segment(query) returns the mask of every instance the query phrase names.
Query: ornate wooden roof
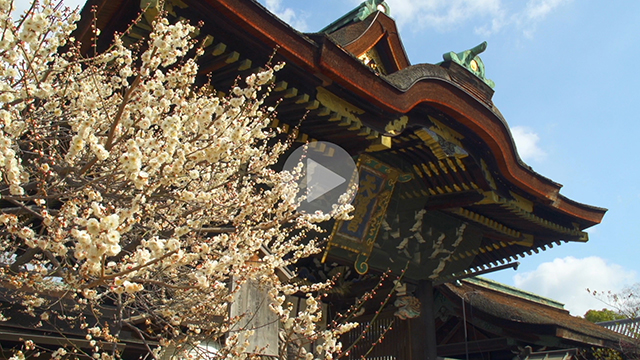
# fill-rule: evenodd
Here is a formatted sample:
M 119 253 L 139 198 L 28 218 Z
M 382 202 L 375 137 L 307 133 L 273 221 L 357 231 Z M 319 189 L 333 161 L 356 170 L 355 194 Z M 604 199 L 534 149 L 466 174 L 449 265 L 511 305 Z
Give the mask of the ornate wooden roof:
M 397 183 L 389 203 L 385 221 L 390 228 L 381 230 L 368 258 L 379 267 L 402 267 L 407 260 L 411 262 L 412 278 L 442 279 L 455 273 L 494 266 L 534 253 L 565 241 L 588 241 L 585 229 L 600 222 L 606 210 L 576 202 L 560 194 L 561 185 L 535 172 L 519 158 L 508 125 L 492 101 L 493 90 L 479 74 L 485 68 L 474 49 L 447 57 L 442 63 L 410 65 L 393 19 L 383 12 L 373 10 L 365 17 L 349 16 L 319 33 L 303 34 L 290 27 L 253 0 L 168 0 L 173 17 L 203 22 L 199 37 L 209 37 L 205 55 L 201 59 L 201 72 L 208 75 L 218 89 L 225 91 L 237 78 L 263 65 L 277 48 L 276 61 L 286 61 L 287 65 L 276 77 L 276 96 L 280 98 L 278 119 L 272 124 L 288 131 L 304 118 L 297 139 L 299 143 L 320 140 L 337 143 L 355 157 L 366 154 L 406 175 L 406 181 Z M 90 0 L 75 36 L 89 45 L 91 17 L 87 8 L 97 6 L 97 23 L 104 35 L 124 31 L 140 11 L 140 0 Z M 415 237 L 401 245 L 421 209 L 427 210 L 421 231 L 424 242 Z M 125 38 L 132 43 L 149 31 L 149 22 L 144 18 Z M 353 260 L 357 254 L 336 248 L 335 257 Z M 103 35 L 97 48 L 105 48 L 111 40 Z M 457 241 L 455 230 L 464 232 L 465 241 Z M 356 7 L 354 15 L 367 15 Z

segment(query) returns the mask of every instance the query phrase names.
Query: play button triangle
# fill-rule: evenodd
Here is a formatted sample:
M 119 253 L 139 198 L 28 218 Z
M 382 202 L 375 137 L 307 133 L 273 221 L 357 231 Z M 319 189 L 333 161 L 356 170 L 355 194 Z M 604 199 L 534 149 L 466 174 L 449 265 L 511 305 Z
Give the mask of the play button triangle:
M 346 179 L 312 159 L 307 158 L 306 163 L 307 168 L 306 173 L 307 202 L 312 202 L 340 185 L 346 181 Z

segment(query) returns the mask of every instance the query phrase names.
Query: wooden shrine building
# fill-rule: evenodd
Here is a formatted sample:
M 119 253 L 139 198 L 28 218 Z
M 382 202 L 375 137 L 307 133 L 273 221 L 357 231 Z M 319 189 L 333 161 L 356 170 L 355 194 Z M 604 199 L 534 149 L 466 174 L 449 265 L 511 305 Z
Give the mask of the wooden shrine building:
M 287 131 L 304 118 L 298 136 L 300 144 L 319 139 L 339 145 L 387 180 L 392 190 L 389 198 L 375 205 L 382 210 L 380 218 L 373 218 L 380 212 L 368 211 L 361 225 L 376 222 L 376 238 L 357 239 L 339 229 L 332 240 L 328 255 L 357 262 L 357 266 L 384 269 L 403 258 L 410 260 L 411 278 L 417 280 L 443 281 L 454 274 L 497 266 L 569 241 L 586 242 L 589 236 L 583 230 L 600 222 L 606 210 L 576 202 L 560 194 L 561 185 L 535 172 L 520 160 L 507 124 L 492 101 L 493 82 L 485 77 L 484 65 L 478 55 L 486 44 L 458 53 L 446 53 L 442 63 L 410 65 L 393 19 L 378 9 L 387 9 L 384 2 L 370 0 L 319 33 L 302 34 L 281 21 L 254 0 L 208 0 L 202 1 L 168 0 L 173 17 L 204 22 L 199 35 L 213 38 L 200 61 L 201 72 L 210 76 L 214 85 L 220 89 L 228 89 L 238 77 L 264 65 L 277 48 L 276 61 L 286 61 L 287 65 L 277 75 L 275 96 L 282 99 L 278 109 L 278 126 Z M 86 7 L 97 5 L 97 24 L 104 35 L 123 30 L 141 12 L 139 0 L 90 0 Z M 91 16 L 84 16 L 78 31 L 78 39 L 89 40 Z M 132 42 L 149 32 L 144 18 L 128 36 Z M 421 236 L 405 226 L 415 225 L 419 210 L 423 210 Z M 103 35 L 98 46 L 106 47 L 111 39 Z M 401 246 L 401 241 L 410 235 L 411 239 Z
M 560 194 L 561 185 L 533 171 L 519 158 L 508 126 L 492 100 L 494 83 L 486 77 L 485 66 L 479 55 L 486 47 L 486 42 L 466 51 L 445 53 L 441 64 L 410 64 L 394 21 L 388 14 L 388 5 L 380 0 L 369 0 L 317 33 L 302 34 L 283 22 L 254 0 L 166 0 L 170 16 L 203 23 L 199 36 L 212 38 L 199 62 L 202 74 L 209 76 L 215 87 L 225 92 L 236 79 L 264 65 L 277 48 L 274 61 L 286 61 L 286 66 L 277 75 L 274 96 L 280 101 L 276 126 L 289 132 L 303 119 L 297 135 L 298 145 L 319 140 L 334 143 L 348 151 L 359 162 L 361 187 L 354 201 L 357 214 L 350 222 L 334 224 L 323 263 L 307 270 L 310 274 L 337 265 L 353 267 L 360 277 L 390 269 L 397 273 L 406 267 L 404 295 L 421 300 L 415 315 L 394 330 L 403 353 L 381 350 L 376 359 L 434 359 L 437 355 L 463 358 L 465 354 L 444 345 L 460 335 L 452 327 L 463 328 L 438 315 L 438 299 L 446 299 L 452 304 L 462 298 L 472 307 L 469 287 L 477 286 L 466 282 L 459 288 L 449 283 L 460 277 L 502 266 L 510 266 L 520 257 L 529 256 L 565 242 L 587 242 L 586 229 L 600 222 L 606 210 L 577 202 Z M 97 48 L 105 48 L 112 40 L 106 35 L 124 31 L 149 2 L 138 0 L 89 0 L 75 36 L 89 47 L 91 35 L 90 6 L 96 6 L 97 25 L 103 34 Z M 557 340 L 559 335 L 550 332 L 543 337 L 514 336 L 510 341 L 503 335 L 476 339 L 500 345 L 507 354 L 514 346 L 542 346 L 543 339 L 557 339 L 549 342 L 549 348 L 591 346 L 602 340 L 602 347 L 614 343 L 609 333 L 596 333 Z M 127 36 L 127 41 L 135 42 L 149 33 L 149 21 L 144 17 Z M 515 324 L 485 321 L 473 329 Z M 496 320 L 501 310 L 481 309 Z M 340 311 L 339 300 L 334 299 L 329 311 Z M 450 316 L 465 308 L 456 303 Z M 547 328 L 531 326 L 533 332 Z M 312 151 L 325 152 L 321 146 Z M 391 320 L 395 309 L 389 311 Z

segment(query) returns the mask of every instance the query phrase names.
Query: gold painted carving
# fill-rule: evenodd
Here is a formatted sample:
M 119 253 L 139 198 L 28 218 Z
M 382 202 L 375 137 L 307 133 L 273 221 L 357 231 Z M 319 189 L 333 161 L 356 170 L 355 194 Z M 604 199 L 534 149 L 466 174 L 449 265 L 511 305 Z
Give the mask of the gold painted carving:
M 399 118 L 388 123 L 385 127 L 385 132 L 386 132 L 391 135 L 396 135 L 401 133 L 406 127 L 409 119 L 408 116 L 403 116 Z
M 581 231 L 575 224 L 573 228 L 569 228 L 550 221 L 546 219 L 540 217 L 532 213 L 525 211 L 512 203 L 508 203 L 503 205 L 503 207 L 509 210 L 513 213 L 523 218 L 540 226 L 565 234 L 575 237 L 572 241 L 579 241 L 584 242 L 588 241 L 588 233 Z
M 486 163 L 482 158 L 481 160 L 481 168 L 486 180 L 491 188 L 491 189 L 496 190 L 497 188 L 495 181 Z
M 144 16 L 147 21 L 151 24 L 158 14 L 160 9 L 161 2 L 158 0 L 140 0 L 140 9 L 145 11 Z M 164 2 L 164 10 L 171 15 L 175 17 L 178 15 L 175 12 L 174 7 L 178 7 L 182 9 L 188 8 L 188 5 L 181 0 L 170 0 Z
M 506 199 L 502 197 L 494 191 L 486 191 L 483 193 L 484 199 L 478 202 L 479 205 L 492 204 L 503 205 L 512 207 L 516 207 L 522 211 L 530 213 L 533 211 L 533 203 L 510 191 L 510 193 L 514 198 L 514 200 Z M 515 244 L 528 247 L 532 247 L 534 243 L 533 235 L 522 233 L 520 239 L 516 241 L 510 242 L 510 244 Z
M 514 198 L 510 202 L 525 211 L 532 213 L 534 208 L 533 202 L 528 200 L 523 197 L 516 194 L 511 191 L 510 190 L 510 195 Z
M 366 152 L 374 152 L 387 150 L 391 148 L 392 146 L 392 141 L 391 137 L 385 136 L 381 136 L 378 138 L 373 140 L 371 145 L 366 149 Z
M 439 160 L 443 160 L 451 157 L 458 159 L 464 158 L 468 156 L 468 153 L 464 149 L 460 140 L 464 138 L 463 136 L 451 129 L 429 115 L 429 119 L 433 124 L 433 126 L 426 128 L 422 128 L 414 131 L 415 135 L 421 139 L 430 149 Z
M 431 136 L 427 130 L 423 129 L 415 130 L 415 134 L 429 147 L 435 156 L 440 159 L 447 157 L 442 148 L 438 142 L 435 138 Z
M 379 54 L 375 47 L 374 47 L 359 56 L 357 58 L 367 66 L 372 69 L 376 72 L 384 75 L 388 74 L 386 70 Z
M 325 89 L 321 87 L 317 87 L 317 93 L 316 98 L 328 112 L 331 116 L 330 120 L 340 121 L 339 125 L 348 126 L 348 130 L 361 130 L 359 134 L 364 136 L 370 140 L 374 140 L 371 145 L 366 151 L 371 152 L 386 150 L 390 149 L 392 145 L 392 141 L 390 137 L 386 136 L 381 136 L 377 131 L 373 131 L 364 125 L 357 115 L 365 114 L 365 111 L 346 101 Z
M 461 144 L 460 140 L 464 139 L 464 136 L 455 131 L 429 115 L 429 119 L 434 125 L 430 127 L 432 131 L 439 135 L 447 141 L 452 143 L 462 148 L 463 148 L 462 144 Z
M 364 114 L 365 111 L 353 105 L 337 96 L 325 89 L 321 87 L 317 87 L 317 93 L 316 97 L 319 102 L 325 107 L 338 114 L 339 115 L 359 124 L 362 124 L 361 120 L 355 115 L 359 115 Z
M 525 243 L 529 241 L 530 238 L 532 243 L 533 236 L 531 235 L 524 234 L 517 230 L 508 227 L 496 221 L 474 212 L 468 210 L 463 208 L 458 208 L 453 211 L 454 214 L 458 215 L 482 225 L 502 234 L 518 239 L 517 242 L 521 241 Z
M 522 234 L 523 236 L 524 237 L 520 240 L 512 242 L 509 243 L 511 244 L 515 244 L 528 247 L 533 247 L 534 243 L 534 239 L 533 235 L 529 234 Z
M 550 221 L 533 214 L 534 207 L 534 203 L 512 192 L 509 193 L 515 199 L 507 199 L 501 196 L 494 191 L 488 191 L 484 192 L 484 199 L 476 203 L 479 205 L 483 205 L 492 204 L 499 205 L 520 217 L 545 228 L 576 237 L 578 241 L 588 241 L 588 234 L 580 230 L 577 224 L 573 224 L 573 228 L 569 228 Z M 531 246 L 534 244 L 526 245 L 530 242 L 525 236 L 525 239 L 515 243 L 520 245 Z

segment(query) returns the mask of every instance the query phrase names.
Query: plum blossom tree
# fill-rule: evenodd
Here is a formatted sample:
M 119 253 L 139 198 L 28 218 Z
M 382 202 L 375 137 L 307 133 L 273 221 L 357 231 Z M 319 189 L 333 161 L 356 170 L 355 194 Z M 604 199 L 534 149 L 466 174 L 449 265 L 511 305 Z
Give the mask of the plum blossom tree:
M 119 358 L 123 331 L 128 331 L 146 346 L 148 358 L 161 359 L 169 350 L 178 358 L 249 358 L 257 356 L 249 350 L 253 328 L 239 325 L 244 315 L 231 316 L 229 306 L 248 283 L 265 291 L 267 304 L 279 322 L 280 344 L 277 353 L 284 357 L 285 344 L 313 342 L 314 348 L 296 347 L 299 358 L 331 358 L 340 352 L 339 335 L 355 326 L 349 323 L 322 328 L 318 325 L 322 315 L 317 294 L 329 284 L 296 285 L 280 279 L 277 271 L 319 251 L 317 240 L 308 233 L 320 230 L 317 223 L 330 217 L 346 218 L 351 208 L 347 203 L 334 207 L 332 214 L 302 214 L 295 211 L 304 194 L 298 193 L 297 172 L 277 171 L 272 168 L 289 144 L 288 140 L 277 140 L 269 126 L 275 110 L 264 105 L 271 79 L 282 64 L 272 65 L 240 81 L 223 97 L 208 85 L 197 86 L 199 46 L 192 36 L 197 29 L 184 20 L 172 24 L 161 14 L 154 20 L 151 35 L 135 49 L 125 46 L 118 35 L 108 50 L 84 57 L 71 35 L 79 14 L 49 0 L 36 1 L 25 13 L 13 18 L 11 0 L 0 1 L 0 240 L 0 274 L 5 302 L 37 318 L 37 326 L 84 334 L 85 345 L 69 345 L 50 350 L 53 359 L 69 357 Z M 35 341 L 27 339 L 14 355 L 15 360 L 47 350 Z M 294 314 L 285 298 L 294 293 L 306 299 L 306 309 Z M 204 354 L 199 342 L 216 343 L 217 350 Z M 2 321 L 15 321 L 5 313 Z

